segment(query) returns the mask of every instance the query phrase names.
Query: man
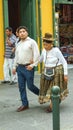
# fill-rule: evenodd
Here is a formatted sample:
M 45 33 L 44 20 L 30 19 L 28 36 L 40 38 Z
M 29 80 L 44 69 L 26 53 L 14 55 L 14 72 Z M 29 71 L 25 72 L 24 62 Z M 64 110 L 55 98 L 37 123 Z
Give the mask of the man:
M 12 50 L 15 45 L 16 40 L 16 36 L 12 33 L 12 28 L 11 27 L 7 27 L 5 30 L 6 36 L 5 48 L 4 61 L 4 67 L 3 65 L 4 73 L 4 81 L 1 83 L 10 83 L 10 85 L 14 84 L 16 81 L 16 75 L 13 75 L 12 71 L 13 65 L 14 55 L 12 55 Z
M 37 66 L 38 61 L 40 54 L 39 55 L 39 50 L 37 44 L 34 40 L 29 37 L 28 36 L 28 29 L 24 26 L 20 26 L 18 29 L 18 31 L 20 39 L 21 39 L 16 48 L 15 58 L 14 63 L 13 70 L 13 74 L 15 74 L 17 70 L 18 79 L 19 89 L 21 98 L 22 104 L 17 110 L 17 112 L 19 112 L 25 110 L 29 108 L 29 105 L 27 97 L 26 88 L 26 81 L 27 83 L 28 89 L 34 93 L 34 94 L 39 95 L 39 90 L 34 84 L 34 67 Z

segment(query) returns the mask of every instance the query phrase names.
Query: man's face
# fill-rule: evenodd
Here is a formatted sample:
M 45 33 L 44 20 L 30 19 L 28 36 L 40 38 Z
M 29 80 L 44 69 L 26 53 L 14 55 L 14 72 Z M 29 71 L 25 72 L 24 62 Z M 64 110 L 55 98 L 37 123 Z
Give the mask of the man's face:
M 12 33 L 12 31 L 9 31 L 7 28 L 5 32 L 7 36 L 10 36 Z
M 25 40 L 27 38 L 28 34 L 28 32 L 24 29 L 20 29 L 19 32 L 19 36 L 21 40 Z

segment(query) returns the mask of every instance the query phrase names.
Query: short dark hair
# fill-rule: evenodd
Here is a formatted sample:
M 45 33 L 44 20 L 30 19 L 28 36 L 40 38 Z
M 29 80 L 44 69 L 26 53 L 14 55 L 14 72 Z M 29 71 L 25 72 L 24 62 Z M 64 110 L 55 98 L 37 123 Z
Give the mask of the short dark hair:
M 13 31 L 12 27 L 6 27 L 5 30 Z
M 18 33 L 21 29 L 25 29 L 28 33 L 28 28 L 25 26 L 19 26 L 18 29 Z

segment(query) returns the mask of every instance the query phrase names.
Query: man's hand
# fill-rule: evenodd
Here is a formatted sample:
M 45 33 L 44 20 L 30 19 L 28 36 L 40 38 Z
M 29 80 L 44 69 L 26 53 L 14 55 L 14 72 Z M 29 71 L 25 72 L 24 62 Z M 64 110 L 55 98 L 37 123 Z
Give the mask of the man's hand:
M 16 73 L 16 69 L 13 69 L 12 72 L 15 76 Z
M 11 45 L 12 47 L 12 44 L 9 38 L 7 37 L 6 41 L 10 47 Z
M 29 65 L 25 67 L 28 69 L 26 70 L 32 70 L 34 68 Z

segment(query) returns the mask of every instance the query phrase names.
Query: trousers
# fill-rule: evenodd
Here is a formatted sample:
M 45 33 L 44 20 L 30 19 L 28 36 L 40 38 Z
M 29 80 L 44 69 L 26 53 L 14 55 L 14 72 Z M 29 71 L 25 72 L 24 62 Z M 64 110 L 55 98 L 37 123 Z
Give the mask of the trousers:
M 28 101 L 26 89 L 26 84 L 27 82 L 27 86 L 30 91 L 37 95 L 39 95 L 39 90 L 34 84 L 34 68 L 31 70 L 30 71 L 25 68 L 27 67 L 20 65 L 19 64 L 17 68 L 18 82 L 20 95 L 22 103 L 22 105 L 27 106 L 28 106 Z
M 17 82 L 17 74 L 15 74 L 14 76 L 12 72 L 14 59 L 6 58 L 4 60 L 3 70 L 4 72 L 4 80 L 6 81 L 8 81 L 13 82 L 11 81 Z

